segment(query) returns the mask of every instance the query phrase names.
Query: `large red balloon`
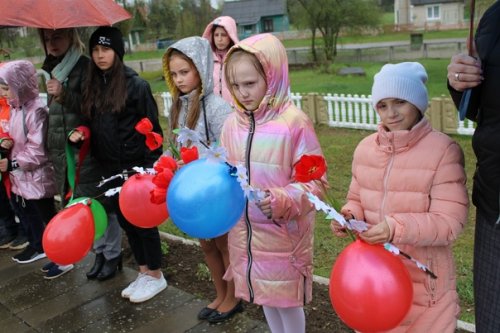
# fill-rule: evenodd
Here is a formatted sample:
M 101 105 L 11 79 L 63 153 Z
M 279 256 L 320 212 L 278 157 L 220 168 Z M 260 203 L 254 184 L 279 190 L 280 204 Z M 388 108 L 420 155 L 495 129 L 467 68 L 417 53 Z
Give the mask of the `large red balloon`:
M 345 248 L 334 263 L 331 274 L 329 292 L 333 307 L 341 319 L 350 327 L 361 332 L 377 332 L 389 330 L 399 325 L 408 312 L 412 304 L 413 292 L 412 282 L 408 271 L 400 259 L 379 245 L 370 245 L 359 239 Z
M 154 175 L 148 174 L 135 174 L 124 183 L 120 192 L 119 199 L 119 203 L 120 209 L 126 219 L 131 223 L 139 227 L 145 228 L 149 228 L 157 226 L 164 222 L 169 217 L 168 213 L 166 203 L 156 204 L 151 201 L 151 191 L 155 186 L 152 181 Z
M 51 220 L 46 227 L 42 239 L 42 246 L 48 258 L 55 263 L 62 265 L 67 265 L 75 263 L 85 257 L 91 248 L 94 240 L 94 223 L 91 209 L 85 204 L 81 203 L 77 203 L 62 210 L 55 216 Z

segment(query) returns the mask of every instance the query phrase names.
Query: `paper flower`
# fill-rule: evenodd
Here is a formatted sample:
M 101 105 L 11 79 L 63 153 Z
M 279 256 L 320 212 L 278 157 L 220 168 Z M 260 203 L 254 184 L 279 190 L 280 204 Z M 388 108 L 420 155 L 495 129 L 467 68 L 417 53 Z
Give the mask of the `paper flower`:
M 319 180 L 326 172 L 327 167 L 326 162 L 323 156 L 317 155 L 303 155 L 294 167 L 295 171 L 295 180 L 303 183 L 308 182 L 314 180 Z
M 193 146 L 189 148 L 185 147 L 181 147 L 180 154 L 182 160 L 185 164 L 189 164 L 188 163 L 198 159 L 199 157 L 198 150 L 196 146 Z
M 224 147 L 217 147 L 211 146 L 209 150 L 207 150 L 206 155 L 207 160 L 211 162 L 220 163 L 225 163 L 227 160 L 227 153 Z
M 199 133 L 195 131 L 188 128 L 181 128 L 183 129 L 178 129 L 174 130 L 174 133 L 177 134 L 177 140 L 180 144 L 186 146 L 191 144 L 189 143 L 195 143 L 202 142 L 202 139 Z

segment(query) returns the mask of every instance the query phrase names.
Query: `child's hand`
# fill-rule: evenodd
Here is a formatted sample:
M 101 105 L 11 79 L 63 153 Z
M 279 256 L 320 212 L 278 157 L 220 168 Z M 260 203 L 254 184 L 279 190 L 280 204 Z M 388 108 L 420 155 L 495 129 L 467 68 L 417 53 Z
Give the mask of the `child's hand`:
M 347 233 L 346 228 L 341 225 L 337 220 L 333 219 L 330 225 L 331 230 L 334 235 L 342 238 L 347 236 Z M 354 218 L 352 214 L 341 214 L 344 216 L 345 220 L 349 220 Z
M 0 147 L 6 150 L 10 150 L 14 144 L 12 139 L 3 139 L 1 143 L 0 142 Z
M 331 222 L 330 227 L 332 232 L 335 236 L 340 237 L 342 238 L 347 236 L 347 232 L 345 227 L 341 226 L 339 222 L 333 219 Z
M 0 171 L 2 172 L 6 172 L 8 169 L 8 159 L 6 158 L 2 158 L 4 159 L 0 159 Z
M 363 232 L 359 234 L 359 237 L 366 242 L 370 244 L 386 243 L 391 241 L 391 232 L 388 224 L 386 220 L 380 223 L 370 227 L 368 230 Z
M 267 218 L 270 219 L 272 218 L 271 199 L 271 196 L 269 191 L 266 191 L 266 195 L 265 198 L 259 201 L 256 201 L 256 205 Z
M 84 133 L 80 132 L 82 131 L 74 130 L 69 137 L 69 141 L 70 141 L 73 143 L 77 143 L 85 140 Z

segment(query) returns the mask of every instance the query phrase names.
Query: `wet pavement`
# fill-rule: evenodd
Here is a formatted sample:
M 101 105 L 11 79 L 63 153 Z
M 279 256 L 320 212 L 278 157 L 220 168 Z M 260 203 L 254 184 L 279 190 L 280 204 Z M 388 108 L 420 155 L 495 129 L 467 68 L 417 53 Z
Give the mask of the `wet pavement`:
M 198 332 L 215 333 L 252 332 L 259 333 L 270 332 L 265 323 L 247 318 L 244 313 L 240 313 L 226 323 L 213 325 L 196 319 L 197 313 L 208 301 L 171 286 L 152 299 L 141 304 L 133 304 L 119 296 L 121 292 L 138 274 L 130 268 L 123 267 L 123 272 L 110 280 L 102 282 L 87 280 L 85 274 L 93 262 L 93 255 L 89 255 L 76 265 L 75 269 L 56 279 L 46 280 L 40 268 L 49 261 L 45 259 L 29 264 L 17 264 L 10 258 L 16 251 L 0 250 L 0 326 L 2 332 L 22 333 L 35 332 L 126 332 L 155 333 Z

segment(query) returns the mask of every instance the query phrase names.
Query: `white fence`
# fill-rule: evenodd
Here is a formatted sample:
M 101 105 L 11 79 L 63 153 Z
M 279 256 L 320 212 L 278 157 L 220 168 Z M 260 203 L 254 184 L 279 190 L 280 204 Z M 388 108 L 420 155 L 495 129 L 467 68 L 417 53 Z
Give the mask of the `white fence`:
M 327 102 L 328 121 L 329 127 L 338 127 L 358 129 L 376 130 L 378 124 L 380 120 L 379 116 L 373 109 L 371 105 L 371 96 L 360 95 L 328 94 L 322 98 Z
M 322 97 L 326 104 L 326 108 L 328 115 L 328 125 L 331 127 L 336 127 L 371 130 L 376 130 L 378 124 L 380 120 L 379 116 L 373 109 L 371 105 L 371 96 L 345 94 L 328 94 Z M 457 133 L 464 135 L 472 135 L 474 132 L 474 122 L 467 120 L 457 122 Z M 163 115 L 168 118 L 170 108 L 172 104 L 172 99 L 169 92 L 164 92 L 160 95 L 163 102 Z M 302 109 L 302 104 L 303 96 L 298 93 L 291 93 L 291 98 L 293 102 L 298 108 Z M 40 97 L 47 101 L 47 94 L 41 92 Z
M 322 97 L 326 104 L 326 108 L 328 115 L 328 125 L 331 127 L 336 127 L 371 130 L 376 130 L 380 119 L 378 115 L 372 107 L 371 102 L 371 96 L 344 94 L 328 94 Z M 456 133 L 464 135 L 472 135 L 474 132 L 474 122 L 467 120 L 463 121 L 458 121 Z M 161 94 L 163 102 L 164 110 L 163 115 L 168 117 L 170 107 L 172 102 L 170 93 L 165 92 Z M 291 98 L 293 102 L 298 108 L 302 109 L 303 96 L 298 93 L 291 93 Z
M 467 135 L 473 135 L 474 133 L 474 122 L 471 121 L 467 119 L 464 121 L 459 121 L 458 123 L 457 132 L 458 134 Z

